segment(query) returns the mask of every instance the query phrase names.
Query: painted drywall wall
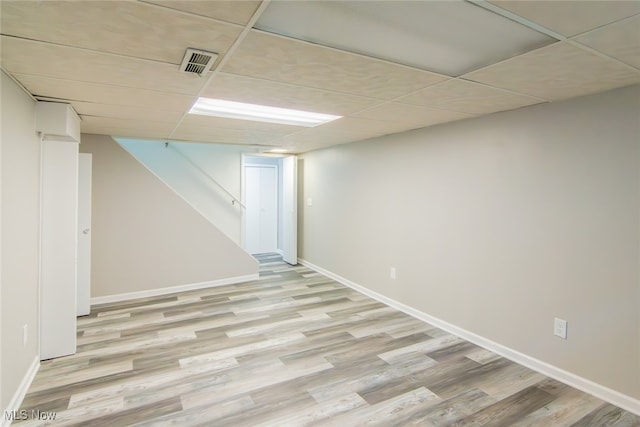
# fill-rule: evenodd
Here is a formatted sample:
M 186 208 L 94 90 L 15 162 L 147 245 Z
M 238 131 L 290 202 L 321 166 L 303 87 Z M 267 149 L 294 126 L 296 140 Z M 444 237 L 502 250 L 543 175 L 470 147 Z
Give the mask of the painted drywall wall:
M 2 222 L 2 191 L 1 180 L 0 183 L 0 410 L 4 410 L 6 407 L 3 399 L 2 374 L 2 320 L 2 271 Z M 0 133 L 0 180 L 2 176 L 2 136 Z M 2 88 L 2 79 L 6 78 L 4 72 L 0 71 L 0 95 Z M 2 117 L 2 100 L 0 97 L 0 117 Z
M 0 71 L 1 137 L 1 222 L 1 286 L 0 290 L 1 318 L 0 360 L 1 392 L 0 409 L 4 410 L 16 394 L 31 365 L 38 355 L 39 327 L 39 305 L 38 300 L 39 284 L 40 174 L 40 162 L 41 144 L 35 130 L 35 102 L 4 73 Z M 23 326 L 27 324 L 27 343 L 23 344 Z
M 93 154 L 92 221 L 92 252 L 91 297 L 98 297 L 123 294 L 232 278 L 258 273 L 257 262 L 189 205 L 113 140 L 109 136 L 83 134 L 80 151 Z
M 240 187 L 240 167 L 242 147 L 197 143 L 185 143 L 173 142 L 167 147 L 164 142 L 118 138 L 117 141 L 129 152 L 220 230 L 235 242 L 240 244 L 242 207 L 237 203 L 232 203 L 232 198 L 211 180 L 211 177 L 239 200 L 241 196 Z M 194 167 L 192 163 L 196 164 L 198 168 Z
M 640 398 L 640 290 L 639 279 L 640 233 L 640 87 L 636 86 L 553 104 L 541 105 L 307 153 L 300 160 L 299 244 L 302 258 L 354 282 L 442 320 L 634 398 Z M 553 335 L 554 316 L 568 320 L 568 340 Z M 397 280 L 390 279 L 390 267 L 397 268 Z M 312 207 L 304 202 L 312 197 Z

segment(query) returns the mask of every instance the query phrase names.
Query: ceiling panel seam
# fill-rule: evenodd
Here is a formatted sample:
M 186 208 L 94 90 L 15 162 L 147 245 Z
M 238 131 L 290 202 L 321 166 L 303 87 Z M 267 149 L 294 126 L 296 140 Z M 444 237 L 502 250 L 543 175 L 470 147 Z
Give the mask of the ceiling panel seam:
M 158 8 L 176 13 L 190 17 L 195 17 L 219 24 L 232 26 L 236 28 L 243 28 L 244 26 L 240 24 L 228 21 L 221 20 L 211 17 L 187 11 L 176 9 L 172 7 L 150 2 L 143 0 L 137 0 L 140 4 L 144 4 L 146 6 Z
M 61 82 L 65 82 L 72 83 L 79 81 L 87 84 L 99 86 L 103 86 L 117 88 L 133 89 L 142 91 L 147 92 L 151 92 L 159 94 L 177 95 L 182 96 L 189 97 L 193 97 L 193 94 L 187 93 L 163 90 L 159 90 L 148 88 L 143 88 L 131 86 L 119 85 L 108 83 L 91 81 L 77 80 L 71 80 L 57 77 L 53 77 L 49 75 L 37 74 L 30 73 L 26 72 L 19 72 L 15 75 L 24 76 L 28 76 L 44 78 L 52 80 L 56 80 Z M 89 102 L 89 101 L 78 99 L 77 101 Z M 8 70 L 4 68 L 3 69 L 9 74 Z M 38 96 L 37 94 L 34 95 Z
M 627 68 L 632 71 L 640 72 L 640 68 L 635 67 L 621 60 L 604 53 L 602 51 L 598 50 L 572 39 L 566 41 L 566 43 L 590 53 L 603 59 L 615 62 L 622 66 Z
M 68 82 L 79 82 L 94 85 L 107 86 L 117 88 L 132 89 L 145 91 L 152 92 L 160 94 L 164 94 L 186 96 L 193 97 L 194 95 L 190 93 L 173 91 L 166 91 L 168 90 L 161 91 L 148 88 L 142 88 L 134 86 L 118 85 L 107 83 L 99 82 L 88 80 L 70 80 L 53 77 L 49 75 L 43 74 L 36 74 L 24 72 L 15 73 L 22 76 L 30 76 L 38 78 L 45 78 L 54 80 L 58 80 Z
M 485 0 L 464 0 L 467 2 L 474 5 L 497 14 L 503 17 L 527 27 L 533 30 L 546 35 L 559 41 L 567 40 L 567 37 L 560 34 L 545 27 L 519 15 L 492 4 Z
M 416 71 L 430 74 L 437 77 L 446 78 L 450 78 L 455 77 L 421 68 L 395 62 L 346 50 L 311 42 L 266 31 L 253 28 L 252 32 L 259 33 L 291 41 L 294 41 L 303 44 L 328 50 L 339 53 L 379 62 L 393 66 L 406 69 L 412 71 Z
M 2 33 L 1 36 L 18 40 L 22 40 L 43 45 L 50 45 L 65 48 L 102 55 L 145 62 L 168 65 L 180 65 L 182 57 L 178 62 L 170 62 L 155 60 L 153 59 L 127 55 L 101 50 L 96 50 L 72 45 L 64 44 L 37 39 L 23 37 Z
M 266 78 L 247 75 L 226 71 L 219 71 L 219 74 L 235 76 L 256 81 L 261 81 L 279 84 L 298 88 L 311 89 L 338 95 L 347 95 L 368 100 L 383 101 L 387 101 L 386 99 L 373 96 L 368 96 L 357 94 L 350 92 L 338 91 L 334 89 L 322 88 L 286 81 L 288 82 Z M 432 85 L 428 85 L 424 88 L 431 86 Z
M 458 77 L 455 77 L 445 81 L 436 83 L 417 90 L 412 91 L 387 101 L 388 102 L 396 102 L 408 105 L 421 106 L 417 104 L 410 104 L 401 101 L 402 99 L 419 93 L 424 90 L 455 81 L 460 81 L 467 82 L 486 87 L 492 89 L 511 94 L 534 99 L 544 102 L 550 102 L 550 100 L 536 96 L 523 93 L 500 87 L 490 85 L 490 84 L 479 82 L 467 79 L 462 76 Z M 424 107 L 447 111 L 451 111 L 469 114 L 469 113 L 462 111 L 433 107 Z
M 590 34 L 596 32 L 600 31 L 604 29 L 615 25 L 622 24 L 626 22 L 640 17 L 640 13 L 637 13 L 630 16 L 625 17 L 611 22 L 588 30 L 574 35 L 568 38 L 568 40 L 573 40 Z
M 527 52 L 504 59 L 468 72 L 457 77 L 466 80 L 476 82 L 476 81 L 467 77 L 466 76 L 500 65 L 504 64 L 508 62 L 518 60 L 522 58 L 535 52 L 547 49 L 553 46 L 557 46 L 563 43 L 570 43 L 567 40 L 563 41 L 559 41 L 534 49 L 527 51 Z M 531 96 L 530 94 L 526 96 Z
M 195 97 L 194 102 L 203 94 L 209 85 L 227 62 L 251 30 L 256 21 L 257 21 L 269 4 L 271 0 L 264 0 L 257 9 L 238 37 L 219 61 L 206 79 L 203 85 Z M 187 110 L 185 112 L 167 137 L 170 140 L 189 113 Z

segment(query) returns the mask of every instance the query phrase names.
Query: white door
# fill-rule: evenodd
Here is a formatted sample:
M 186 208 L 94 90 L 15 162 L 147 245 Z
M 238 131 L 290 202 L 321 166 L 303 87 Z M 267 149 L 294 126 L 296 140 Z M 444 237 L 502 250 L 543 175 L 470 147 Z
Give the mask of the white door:
M 78 253 L 77 276 L 77 316 L 89 315 L 90 311 L 90 289 L 91 267 L 91 187 L 92 165 L 92 154 L 79 153 L 78 178 Z
M 278 217 L 277 170 L 275 166 L 245 166 L 245 249 L 252 254 L 268 253 L 277 251 Z
M 73 354 L 76 350 L 77 249 L 78 179 L 78 143 L 65 141 L 45 140 L 42 145 L 41 202 L 41 250 L 40 329 L 40 356 L 42 360 Z
M 281 247 L 284 261 L 295 266 L 298 262 L 297 257 L 297 156 L 288 156 L 283 158 L 282 163 L 282 214 L 282 238 Z

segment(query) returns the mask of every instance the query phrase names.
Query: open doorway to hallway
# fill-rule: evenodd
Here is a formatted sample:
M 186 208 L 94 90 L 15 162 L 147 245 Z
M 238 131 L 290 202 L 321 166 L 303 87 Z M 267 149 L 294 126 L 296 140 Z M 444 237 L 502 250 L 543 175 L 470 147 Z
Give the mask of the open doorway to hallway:
M 297 265 L 297 156 L 268 156 L 244 155 L 242 161 L 242 180 L 243 202 L 246 207 L 243 213 L 243 247 L 252 255 L 268 253 L 279 253 L 287 263 Z

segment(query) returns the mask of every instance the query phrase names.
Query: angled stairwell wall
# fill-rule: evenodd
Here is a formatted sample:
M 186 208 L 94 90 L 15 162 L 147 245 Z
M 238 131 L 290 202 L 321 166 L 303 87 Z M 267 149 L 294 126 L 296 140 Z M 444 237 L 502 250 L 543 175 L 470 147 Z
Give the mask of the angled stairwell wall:
M 242 217 L 241 206 L 232 199 L 239 199 L 241 194 L 240 186 L 241 154 L 243 147 L 196 143 L 179 143 L 171 142 L 168 147 L 163 141 L 155 141 L 115 138 L 119 144 L 202 215 L 237 244 L 241 246 L 241 221 Z
M 92 302 L 97 303 L 150 295 L 156 295 L 179 290 L 243 281 L 257 277 L 258 263 L 224 233 L 217 228 L 108 136 L 83 134 L 80 151 L 93 154 L 92 277 Z

